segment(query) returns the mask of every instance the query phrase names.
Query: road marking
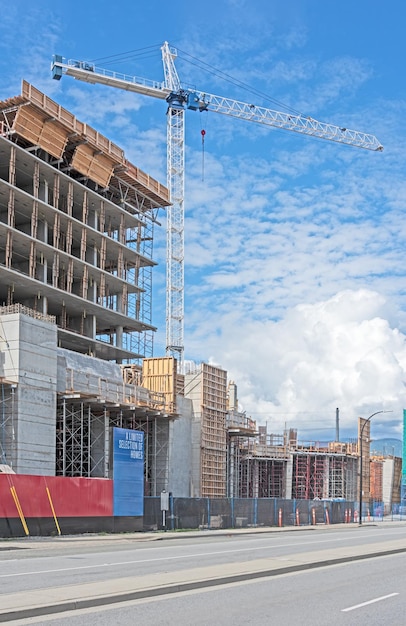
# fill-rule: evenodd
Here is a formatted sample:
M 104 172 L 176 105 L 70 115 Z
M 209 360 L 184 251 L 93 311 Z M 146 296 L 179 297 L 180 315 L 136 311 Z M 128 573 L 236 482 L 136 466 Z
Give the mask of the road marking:
M 194 544 L 184 547 L 187 549 L 199 547 L 203 551 L 170 556 L 164 556 L 141 559 L 135 559 L 124 561 L 112 562 L 108 564 L 110 567 L 132 565 L 146 563 L 165 561 L 170 561 L 211 556 L 216 556 L 224 554 L 236 554 L 238 553 L 271 550 L 271 555 L 262 554 L 262 558 L 275 558 L 279 560 L 287 560 L 291 558 L 293 554 L 275 554 L 275 550 L 288 547 L 294 549 L 303 546 L 307 547 L 315 544 L 319 545 L 332 542 L 330 533 L 327 538 L 310 541 L 291 542 L 283 544 L 272 544 L 256 546 L 251 545 L 241 548 L 228 547 L 227 549 L 223 550 L 204 551 L 201 544 Z M 27 576 L 65 572 L 70 572 L 78 570 L 89 570 L 106 567 L 106 563 L 97 563 L 80 566 L 38 570 L 0 574 L 0 579 Z M 62 558 L 69 561 L 79 556 L 82 558 L 88 558 L 93 555 L 87 553 L 85 557 L 83 555 L 61 555 Z M 20 558 L 2 562 L 1 564 L 21 562 Z M 344 541 L 348 539 L 348 535 L 342 535 L 335 541 Z M 143 549 L 147 552 L 157 549 L 157 547 Z M 160 549 L 172 549 L 176 546 L 170 547 L 159 546 Z M 256 540 L 264 542 L 264 538 Z M 106 553 L 103 553 L 103 558 L 106 558 Z M 45 557 L 48 559 L 52 557 Z
M 81 570 L 92 569 L 109 566 L 121 566 L 166 561 L 195 558 L 207 556 L 216 556 L 224 554 L 230 555 L 236 553 L 259 551 L 263 551 L 265 546 L 249 547 L 245 548 L 220 550 L 207 552 L 204 551 L 200 552 L 152 558 L 139 559 L 106 563 L 99 563 L 80 566 L 30 571 L 26 570 L 22 572 L 0 574 L 0 579 L 5 578 L 43 574 Z M 292 558 L 292 554 L 282 555 L 271 555 L 269 556 L 263 556 L 263 558 L 275 558 L 281 560 L 288 560 Z M 302 545 L 319 544 L 329 542 L 329 540 L 324 540 L 320 541 L 308 542 Z M 270 546 L 270 548 L 292 547 L 292 544 L 284 544 L 277 546 Z M 70 560 L 77 557 L 77 555 L 67 555 L 63 558 Z M 104 557 L 107 555 L 104 552 Z
M 355 605 L 351 607 L 348 607 L 344 609 L 342 609 L 342 612 L 348 612 L 371 604 L 376 603 L 389 598 L 399 595 L 399 593 L 393 593 L 385 596 L 379 597 L 366 602 Z

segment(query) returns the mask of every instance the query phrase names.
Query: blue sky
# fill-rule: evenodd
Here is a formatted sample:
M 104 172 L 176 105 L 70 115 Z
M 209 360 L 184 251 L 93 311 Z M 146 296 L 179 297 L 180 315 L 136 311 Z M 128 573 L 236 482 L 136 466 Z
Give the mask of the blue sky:
M 310 0 L 264 0 L 187 3 L 181 2 L 68 2 L 16 0 L 2 9 L 0 28 L 0 99 L 18 95 L 24 78 L 124 148 L 128 159 L 145 171 L 166 183 L 166 103 L 97 85 L 86 85 L 66 76 L 59 82 L 51 80 L 50 66 L 53 54 L 96 62 L 98 66 L 156 80 L 164 79 L 159 48 L 165 40 L 178 49 L 177 67 L 181 80 L 200 90 L 280 110 L 298 112 L 322 121 L 374 134 L 384 146 L 383 153 L 374 153 L 208 113 L 186 113 L 185 279 L 185 358 L 222 365 L 237 384 L 241 409 L 277 434 L 286 426 L 299 428 L 299 439 L 334 439 L 336 406 L 340 409 L 341 436 L 356 436 L 356 418 L 381 410 L 393 411 L 373 417 L 372 437 L 402 436 L 402 410 L 406 405 L 406 293 L 404 256 L 406 188 L 404 171 L 406 94 L 404 76 L 406 7 L 401 1 L 343 0 L 339 3 Z M 159 327 L 154 354 L 164 354 L 165 332 L 165 215 L 161 215 L 163 226 L 156 234 L 155 257 L 160 264 L 154 276 L 154 323 Z M 203 155 L 201 129 L 206 131 Z

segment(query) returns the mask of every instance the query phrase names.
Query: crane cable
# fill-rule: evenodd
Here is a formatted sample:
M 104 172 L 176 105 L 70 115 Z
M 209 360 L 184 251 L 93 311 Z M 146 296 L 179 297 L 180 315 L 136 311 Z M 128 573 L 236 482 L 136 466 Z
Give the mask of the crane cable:
M 223 71 L 195 57 L 177 47 L 178 57 L 189 64 L 209 73 L 210 74 L 246 91 L 252 94 L 262 98 L 274 105 L 276 105 L 290 113 L 296 115 L 303 115 L 301 112 L 286 104 L 273 98 L 264 92 L 259 90 Z

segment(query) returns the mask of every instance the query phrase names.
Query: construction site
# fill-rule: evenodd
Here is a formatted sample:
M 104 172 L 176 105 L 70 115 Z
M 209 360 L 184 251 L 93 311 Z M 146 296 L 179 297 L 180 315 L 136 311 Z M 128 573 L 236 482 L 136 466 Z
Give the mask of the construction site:
M 232 498 L 343 499 L 356 502 L 359 489 L 360 433 L 356 442 L 300 443 L 295 428 L 282 433 L 270 433 L 238 408 L 237 386 L 221 367 L 205 364 L 186 366 L 174 356 L 155 356 L 152 294 L 153 240 L 158 211 L 164 211 L 172 204 L 168 188 L 128 161 L 123 150 L 24 80 L 21 94 L 0 102 L 0 438 L 2 470 L 27 475 L 101 478 L 111 478 L 111 428 L 120 427 L 145 433 L 144 495 L 157 496 L 164 490 L 178 497 Z M 385 459 L 370 460 L 370 434 L 367 427 L 362 433 L 364 499 L 378 496 L 396 502 L 400 470 L 396 458 L 384 473 Z

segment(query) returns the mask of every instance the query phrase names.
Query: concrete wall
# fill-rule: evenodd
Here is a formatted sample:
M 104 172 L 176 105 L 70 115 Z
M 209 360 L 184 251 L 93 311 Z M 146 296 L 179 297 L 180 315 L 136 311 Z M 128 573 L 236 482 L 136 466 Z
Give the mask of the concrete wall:
M 202 437 L 201 433 L 202 425 L 202 378 L 200 370 L 198 373 L 185 375 L 185 394 L 192 403 L 191 440 L 191 474 L 190 497 L 201 497 L 201 457 Z
M 193 416 L 192 404 L 190 400 L 179 395 L 176 400 L 178 411 L 180 415 L 176 420 L 172 420 L 169 425 L 169 464 L 168 491 L 172 493 L 174 497 L 189 497 L 191 493 L 192 455 L 192 448 L 191 444 L 192 436 L 192 414 Z
M 384 505 L 390 508 L 392 505 L 392 498 L 394 478 L 394 471 L 395 463 L 393 458 L 387 458 L 383 460 L 382 483 L 382 494 Z
M 55 475 L 56 398 L 57 364 L 57 328 L 55 324 L 20 313 L 1 315 L 2 342 L 1 347 L 1 374 L 6 380 L 15 382 L 12 422 L 13 421 L 12 447 L 8 455 L 14 472 L 28 474 Z

